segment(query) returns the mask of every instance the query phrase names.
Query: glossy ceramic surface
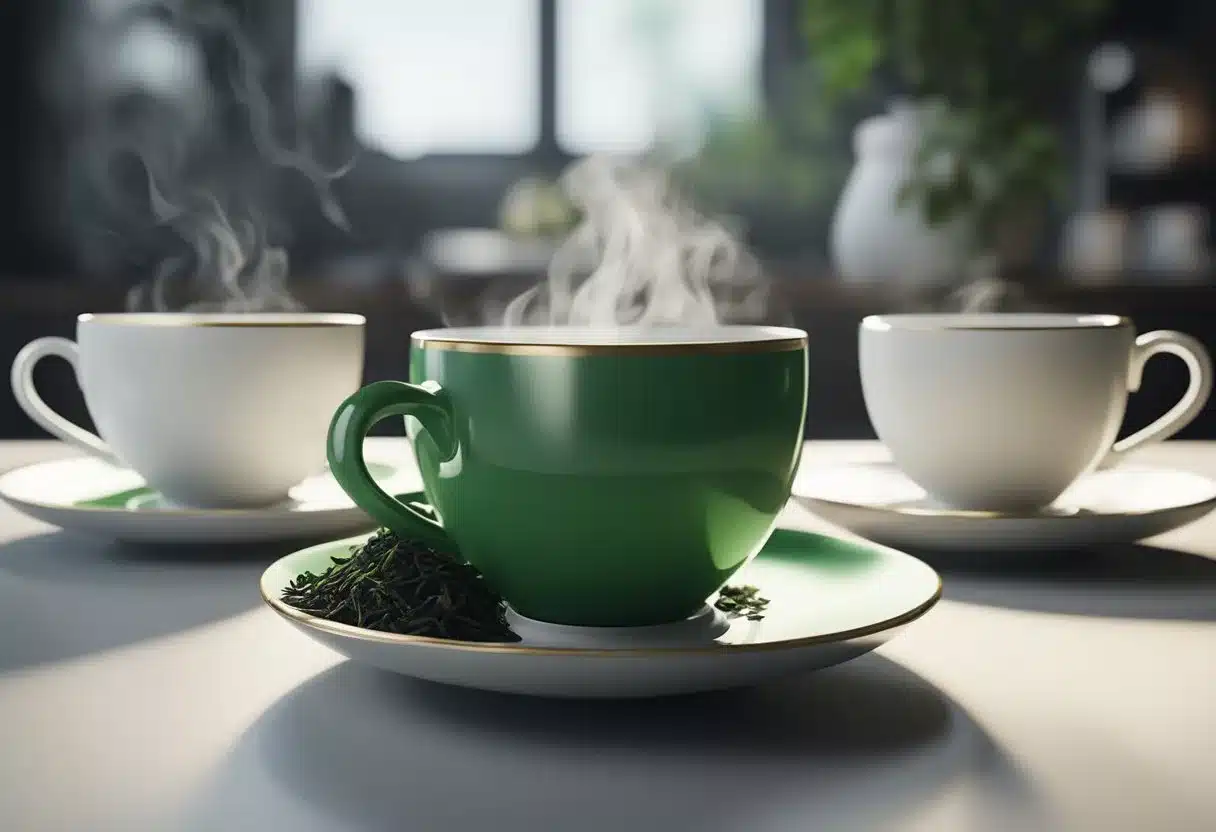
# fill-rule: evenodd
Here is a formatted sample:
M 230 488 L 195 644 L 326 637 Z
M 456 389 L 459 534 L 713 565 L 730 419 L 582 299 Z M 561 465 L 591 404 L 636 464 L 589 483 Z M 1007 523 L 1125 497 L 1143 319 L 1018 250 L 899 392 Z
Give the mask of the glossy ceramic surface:
M 165 502 L 137 473 L 91 457 L 76 457 L 28 465 L 0 475 L 0 498 L 26 515 L 61 528 L 115 540 L 149 543 L 247 543 L 280 540 L 314 540 L 363 531 L 375 525 L 368 515 L 356 506 L 328 474 L 310 478 L 290 489 L 288 501 L 272 508 L 215 510 L 179 508 Z M 415 491 L 421 483 L 408 441 L 403 438 L 369 438 L 365 452 L 373 476 L 382 488 L 392 493 Z
M 786 502 L 800 453 L 807 392 L 805 334 L 795 330 L 721 327 L 703 331 L 676 330 L 662 342 L 622 342 L 566 333 L 522 343 L 495 339 L 479 329 L 416 334 L 411 356 L 410 385 L 387 381 L 364 388 L 340 409 L 331 428 L 330 463 L 340 482 L 379 521 L 406 536 L 451 536 L 458 548 L 523 615 L 546 622 L 594 626 L 654 624 L 686 618 L 761 548 Z M 428 497 L 442 518 L 442 530 L 368 487 L 357 458 L 349 453 L 375 421 L 397 413 L 406 415 Z
M 151 313 L 82 315 L 77 322 L 76 342 L 56 337 L 36 339 L 19 352 L 11 369 L 11 384 L 18 403 L 32 420 L 56 437 L 95 457 L 134 471 L 177 504 L 209 509 L 265 508 L 286 499 L 289 488 L 325 469 L 324 441 L 331 411 L 361 384 L 364 352 L 364 319 L 357 315 L 300 313 L 242 314 Z M 92 434 L 51 410 L 35 390 L 32 373 L 40 358 L 61 357 L 72 366 L 99 436 Z
M 302 550 L 277 561 L 262 575 L 261 592 L 272 609 L 305 634 L 351 659 L 405 675 L 458 686 L 529 695 L 590 698 L 641 697 L 682 694 L 756 684 L 772 678 L 827 667 L 866 653 L 930 610 L 940 597 L 941 583 L 936 573 L 918 559 L 885 547 L 787 529 L 775 530 L 760 554 L 737 574 L 732 583 L 755 585 L 770 602 L 763 621 L 731 620 L 728 631 L 698 644 L 606 648 L 596 639 L 583 646 L 550 646 L 527 643 L 482 644 L 381 633 L 326 621 L 290 608 L 278 600 L 286 586 L 305 569 L 318 573 L 367 537 L 352 538 Z
M 824 467 L 805 467 L 796 478 L 792 497 L 815 515 L 864 537 L 893 546 L 962 551 L 1010 551 L 1078 548 L 1103 544 L 1131 542 L 1155 536 L 1195 521 L 1216 509 L 1216 482 L 1195 473 L 1130 463 L 1083 477 L 1048 509 L 1029 515 L 1017 516 L 943 508 L 928 498 L 923 490 L 891 463 L 878 462 Z
M 859 367 L 867 411 L 878 435 L 903 471 L 936 499 L 959 508 L 1025 513 L 1051 504 L 1084 473 L 1115 464 L 1130 451 L 1168 438 L 1194 419 L 1210 397 L 1212 366 L 1203 344 L 1186 334 L 1162 330 L 1138 335 L 1131 320 L 1110 315 L 1012 314 L 875 315 L 864 320 L 859 329 Z M 1147 361 L 1162 353 L 1181 358 L 1190 371 L 1190 384 L 1179 401 L 1152 424 L 1116 442 L 1129 393 L 1138 389 Z

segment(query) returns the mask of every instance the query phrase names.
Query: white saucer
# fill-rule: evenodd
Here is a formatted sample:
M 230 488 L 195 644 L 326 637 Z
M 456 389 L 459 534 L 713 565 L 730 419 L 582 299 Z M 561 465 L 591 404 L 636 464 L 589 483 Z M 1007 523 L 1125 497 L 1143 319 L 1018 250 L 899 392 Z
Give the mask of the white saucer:
M 74 457 L 25 466 L 0 475 L 0 497 L 22 513 L 61 528 L 124 541 L 151 543 L 257 542 L 323 538 L 366 530 L 375 525 L 361 509 L 357 508 L 328 473 L 304 481 L 291 490 L 287 503 L 266 509 L 210 510 L 180 508 L 165 504 L 157 494 L 147 489 L 140 475 L 91 457 Z M 388 437 L 367 439 L 366 456 L 374 477 L 390 493 L 404 493 L 422 488 L 408 439 Z
M 941 595 L 941 580 L 931 568 L 911 556 L 875 544 L 856 543 L 818 534 L 778 528 L 759 556 L 731 579 L 733 585 L 754 584 L 770 602 L 762 620 L 724 619 L 714 611 L 668 626 L 640 628 L 632 640 L 626 628 L 563 627 L 525 620 L 520 643 L 478 643 L 390 634 L 327 621 L 296 610 L 279 600 L 287 585 L 305 570 L 319 574 L 367 536 L 311 547 L 286 556 L 271 566 L 260 579 L 263 598 L 274 611 L 311 638 L 351 659 L 416 678 L 470 688 L 529 695 L 580 698 L 626 698 L 681 694 L 751 685 L 774 677 L 836 665 L 870 651 L 933 607 Z
M 823 519 L 866 538 L 892 546 L 948 550 L 1006 551 L 1076 548 L 1140 540 L 1161 534 L 1195 521 L 1216 508 L 1216 482 L 1197 474 L 1173 469 L 1130 464 L 1084 476 L 1049 509 L 1030 517 L 957 510 L 935 506 L 920 488 L 888 461 L 828 467 L 808 467 L 800 470 L 794 486 L 794 499 Z

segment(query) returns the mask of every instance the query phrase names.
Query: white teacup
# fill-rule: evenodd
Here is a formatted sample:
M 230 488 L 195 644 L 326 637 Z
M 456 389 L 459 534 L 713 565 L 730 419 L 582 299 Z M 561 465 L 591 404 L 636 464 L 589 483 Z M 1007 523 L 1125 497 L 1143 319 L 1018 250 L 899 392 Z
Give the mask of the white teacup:
M 359 315 L 294 313 L 256 314 L 86 314 L 78 317 L 76 342 L 56 337 L 39 338 L 23 348 L 14 361 L 10 380 L 18 403 L 34 421 L 55 436 L 91 454 L 136 471 L 170 503 L 199 508 L 246 508 L 272 505 L 285 499 L 290 488 L 325 468 L 327 426 L 336 407 L 362 384 L 365 319 Z M 66 359 L 73 367 L 100 438 L 52 411 L 34 389 L 31 372 L 42 357 L 54 355 Z
M 870 420 L 898 467 L 937 501 L 961 509 L 1025 513 L 1049 506 L 1079 477 L 1099 467 L 1110 467 L 1131 450 L 1168 438 L 1191 422 L 1203 409 L 1212 388 L 1212 364 L 1204 347 L 1189 335 L 1159 330 L 1138 336 L 1130 319 L 1111 315 L 1031 314 L 910 314 L 867 317 L 861 324 L 859 338 L 861 383 Z M 1179 356 L 1190 369 L 1190 383 L 1181 400 L 1160 419 L 1116 443 L 1129 392 L 1139 389 L 1144 363 L 1161 352 Z

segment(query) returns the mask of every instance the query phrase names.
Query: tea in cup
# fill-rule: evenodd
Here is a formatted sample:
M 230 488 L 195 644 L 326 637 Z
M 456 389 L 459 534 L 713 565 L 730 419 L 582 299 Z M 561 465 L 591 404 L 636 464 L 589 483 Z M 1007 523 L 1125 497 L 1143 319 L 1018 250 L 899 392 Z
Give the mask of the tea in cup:
M 255 508 L 282 502 L 291 487 L 325 469 L 325 435 L 332 410 L 362 382 L 365 319 L 359 315 L 291 313 L 256 314 L 82 314 L 77 321 L 77 341 L 54 337 L 36 339 L 20 351 L 11 370 L 12 389 L 20 406 L 43 429 L 86 452 L 134 470 L 170 504 L 206 509 Z M 73 367 L 99 437 L 52 411 L 37 393 L 31 376 L 37 361 L 48 356 L 62 357 Z
M 1137 336 L 1132 320 L 1112 315 L 1030 314 L 899 314 L 867 317 L 859 331 L 860 374 L 867 411 L 877 433 L 899 468 L 938 502 L 960 509 L 1006 512 L 1033 512 L 1047 507 L 1083 474 L 1114 464 L 1134 450 L 1175 435 L 1201 412 L 1212 390 L 1212 365 L 1205 347 L 1190 335 L 1160 330 Z M 1180 357 L 1190 370 L 1190 383 L 1181 400 L 1155 422 L 1117 442 L 1129 392 L 1138 390 L 1145 364 L 1158 353 Z
M 637 626 L 669 623 L 689 617 L 765 544 L 788 497 L 803 441 L 807 382 L 806 334 L 800 330 L 753 326 L 716 326 L 700 328 L 617 329 L 481 327 L 414 332 L 408 382 L 383 381 L 362 388 L 337 409 L 329 435 L 329 460 L 335 478 L 360 507 L 399 535 L 457 549 L 521 616 L 558 625 Z M 363 439 L 376 421 L 404 415 L 429 499 L 441 523 L 390 497 L 372 481 L 362 457 Z

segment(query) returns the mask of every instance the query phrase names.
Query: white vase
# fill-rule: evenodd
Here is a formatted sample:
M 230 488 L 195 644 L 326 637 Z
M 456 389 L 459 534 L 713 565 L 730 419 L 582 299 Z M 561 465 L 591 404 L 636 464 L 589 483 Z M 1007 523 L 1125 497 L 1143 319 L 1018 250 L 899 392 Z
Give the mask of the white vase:
M 944 285 L 958 280 L 966 261 L 965 229 L 959 221 L 930 228 L 918 203 L 911 201 L 901 205 L 898 196 L 911 175 L 928 110 L 908 105 L 893 105 L 888 114 L 867 119 L 855 130 L 854 145 L 857 160 L 841 195 L 831 230 L 832 255 L 840 278 L 850 283 L 899 283 L 918 286 Z

